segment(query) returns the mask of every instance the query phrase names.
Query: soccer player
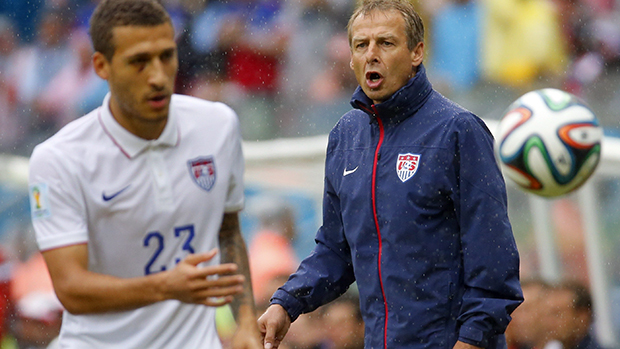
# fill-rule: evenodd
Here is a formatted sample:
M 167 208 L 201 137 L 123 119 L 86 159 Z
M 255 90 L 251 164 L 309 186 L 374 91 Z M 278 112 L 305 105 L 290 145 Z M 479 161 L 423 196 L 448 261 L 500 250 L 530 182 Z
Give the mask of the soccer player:
M 309 312 L 341 295 L 353 281 L 357 281 L 365 327 L 365 348 L 506 348 L 503 333 L 510 319 L 510 314 L 522 300 L 519 282 L 519 258 L 507 214 L 507 199 L 504 181 L 494 158 L 492 135 L 479 118 L 434 91 L 423 67 L 424 50 L 422 21 L 408 0 L 365 0 L 353 14 L 348 25 L 352 68 L 359 84 L 351 102 L 354 109 L 344 115 L 330 133 L 326 159 L 323 211 L 323 224 L 316 236 L 317 245 L 287 282 L 273 294 L 270 306 L 259 320 L 266 349 L 277 347 L 292 322 L 302 313 Z
M 215 325 L 215 307 L 230 303 L 238 325 L 232 346 L 236 348 L 260 348 L 260 335 L 257 327 L 245 245 L 240 232 L 237 213 L 243 206 L 243 162 L 237 116 L 225 105 L 172 94 L 178 63 L 174 32 L 169 15 L 156 0 L 104 0 L 97 7 L 90 21 L 90 32 L 95 52 L 93 62 L 96 73 L 108 82 L 110 91 L 99 108 L 71 123 L 34 149 L 30 163 L 30 184 L 32 216 L 38 244 L 47 263 L 56 293 L 66 309 L 59 340 L 62 348 L 221 348 Z

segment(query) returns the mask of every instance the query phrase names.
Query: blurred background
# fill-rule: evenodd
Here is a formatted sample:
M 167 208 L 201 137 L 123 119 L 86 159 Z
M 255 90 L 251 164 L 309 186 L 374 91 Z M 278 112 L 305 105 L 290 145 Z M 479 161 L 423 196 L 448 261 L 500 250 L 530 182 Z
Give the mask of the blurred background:
M 180 65 L 175 92 L 228 103 L 240 117 L 246 159 L 247 207 L 242 213 L 242 226 L 249 248 L 258 305 L 264 309 L 269 297 L 312 249 L 314 235 L 320 223 L 324 156 L 327 134 L 343 113 L 350 109 L 349 99 L 357 84 L 350 68 L 346 24 L 355 6 L 355 0 L 163 0 L 176 28 Z M 108 85 L 94 74 L 90 59 L 92 51 L 88 35 L 88 20 L 98 0 L 0 0 L 0 333 L 4 335 L 0 348 L 46 348 L 57 333 L 62 308 L 53 297 L 46 271 L 34 244 L 27 194 L 27 159 L 34 146 L 73 120 L 100 105 Z M 511 102 L 527 91 L 547 87 L 560 88 L 583 98 L 597 116 L 611 145 L 620 130 L 620 0 L 420 0 L 414 1 L 426 24 L 426 67 L 434 88 L 486 120 L 491 129 Z M 558 199 L 539 199 L 508 185 L 510 216 L 521 255 L 523 280 L 535 279 L 554 284 L 568 280 L 580 283 L 593 297 L 593 335 L 609 348 L 619 347 L 620 319 L 620 164 L 617 160 L 620 148 L 604 147 L 601 168 L 582 190 Z M 353 286 L 343 303 L 300 317 L 284 344 L 288 348 L 362 348 L 363 327 L 354 306 L 356 294 Z M 552 329 L 549 310 L 540 305 L 525 327 L 541 329 L 534 339 L 514 340 L 522 348 L 553 340 L 562 330 L 577 333 L 568 323 Z M 220 311 L 218 325 L 225 341 L 234 329 L 229 313 Z M 545 287 L 544 299 L 552 298 L 553 287 Z M 577 317 L 560 311 L 559 318 Z M 526 330 L 513 330 L 513 339 Z

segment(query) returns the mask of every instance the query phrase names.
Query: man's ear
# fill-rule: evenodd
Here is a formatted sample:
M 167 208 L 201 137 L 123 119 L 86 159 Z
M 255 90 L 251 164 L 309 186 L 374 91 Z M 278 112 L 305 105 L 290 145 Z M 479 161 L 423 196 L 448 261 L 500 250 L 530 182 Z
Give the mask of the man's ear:
M 411 52 L 412 65 L 413 67 L 417 67 L 423 62 L 424 56 L 424 44 L 423 42 L 419 42 L 416 46 Z
M 93 65 L 95 71 L 98 76 L 104 80 L 108 80 L 110 76 L 110 63 L 107 59 L 103 54 L 99 52 L 95 52 L 92 57 Z
M 349 64 L 351 69 L 354 70 L 352 59 L 350 60 L 350 64 Z

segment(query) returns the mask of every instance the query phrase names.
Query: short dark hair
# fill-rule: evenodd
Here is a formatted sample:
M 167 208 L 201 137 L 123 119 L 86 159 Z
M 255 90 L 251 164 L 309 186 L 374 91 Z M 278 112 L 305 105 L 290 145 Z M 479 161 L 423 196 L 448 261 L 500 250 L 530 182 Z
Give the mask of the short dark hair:
M 103 0 L 96 8 L 90 20 L 90 34 L 94 51 L 102 53 L 110 61 L 114 55 L 115 47 L 113 40 L 113 28 L 121 26 L 157 26 L 166 23 L 171 23 L 170 16 L 162 5 L 156 0 Z
M 573 280 L 569 280 L 563 282 L 556 286 L 558 290 L 563 290 L 570 291 L 573 295 L 573 301 L 572 303 L 575 310 L 580 311 L 585 311 L 592 312 L 592 299 L 589 291 L 587 287 L 582 283 L 578 281 Z
M 352 40 L 352 25 L 355 19 L 362 15 L 367 15 L 376 10 L 384 12 L 393 10 L 398 12 L 402 15 L 405 22 L 405 28 L 407 39 L 407 43 L 409 50 L 413 50 L 417 45 L 419 43 L 424 41 L 424 26 L 421 18 L 409 0 L 364 0 L 357 8 L 350 18 L 347 27 L 349 43 L 351 46 Z

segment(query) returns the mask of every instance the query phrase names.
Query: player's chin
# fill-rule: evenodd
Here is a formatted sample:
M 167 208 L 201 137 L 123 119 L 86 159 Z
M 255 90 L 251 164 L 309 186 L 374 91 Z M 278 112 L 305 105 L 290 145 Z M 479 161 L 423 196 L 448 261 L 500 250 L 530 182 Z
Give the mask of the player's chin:
M 145 108 L 148 114 L 155 116 L 165 116 L 167 115 L 169 111 L 170 105 L 169 101 L 166 103 L 159 103 L 155 104 L 153 103 L 147 102 Z
M 146 117 L 143 118 L 152 122 L 159 122 L 167 120 L 169 113 L 169 108 L 159 109 L 155 110 L 151 108 L 147 108 L 147 110 L 142 114 Z

